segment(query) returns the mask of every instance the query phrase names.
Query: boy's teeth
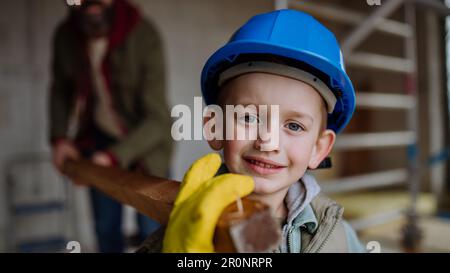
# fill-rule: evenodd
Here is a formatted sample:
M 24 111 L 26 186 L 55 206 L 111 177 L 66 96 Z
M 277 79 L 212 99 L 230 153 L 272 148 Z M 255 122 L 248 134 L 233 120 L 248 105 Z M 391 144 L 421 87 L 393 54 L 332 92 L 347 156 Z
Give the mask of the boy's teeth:
M 268 164 L 258 161 L 254 160 L 250 160 L 251 163 L 264 168 L 276 168 L 276 166 L 274 165 Z

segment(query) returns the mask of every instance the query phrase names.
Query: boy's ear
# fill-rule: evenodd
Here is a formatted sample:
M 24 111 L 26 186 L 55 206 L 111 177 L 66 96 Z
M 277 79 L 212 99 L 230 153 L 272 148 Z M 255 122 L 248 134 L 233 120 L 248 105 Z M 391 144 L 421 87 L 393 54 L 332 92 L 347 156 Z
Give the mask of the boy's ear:
M 204 116 L 203 121 L 205 138 L 207 139 L 209 145 L 213 150 L 218 151 L 222 150 L 224 144 L 223 141 L 223 127 L 218 124 L 215 116 L 213 117 L 206 115 L 208 116 Z M 214 132 L 212 132 L 212 129 L 210 125 L 208 125 L 212 123 L 214 123 Z
M 327 156 L 331 151 L 333 146 L 336 139 L 336 135 L 335 132 L 329 129 L 325 129 L 319 136 L 317 140 L 313 149 L 312 155 L 309 162 L 308 167 L 311 169 L 316 169 L 320 164 Z

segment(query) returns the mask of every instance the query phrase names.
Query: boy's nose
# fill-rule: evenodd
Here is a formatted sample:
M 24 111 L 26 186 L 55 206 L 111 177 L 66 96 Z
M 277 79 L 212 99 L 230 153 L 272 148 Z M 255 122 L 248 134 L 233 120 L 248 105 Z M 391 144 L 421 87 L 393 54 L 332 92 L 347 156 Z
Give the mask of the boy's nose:
M 278 152 L 280 147 L 279 142 L 278 140 L 272 137 L 271 137 L 270 133 L 268 134 L 263 136 L 259 136 L 255 142 L 254 143 L 254 147 L 255 149 L 260 151 L 271 152 L 275 151 Z

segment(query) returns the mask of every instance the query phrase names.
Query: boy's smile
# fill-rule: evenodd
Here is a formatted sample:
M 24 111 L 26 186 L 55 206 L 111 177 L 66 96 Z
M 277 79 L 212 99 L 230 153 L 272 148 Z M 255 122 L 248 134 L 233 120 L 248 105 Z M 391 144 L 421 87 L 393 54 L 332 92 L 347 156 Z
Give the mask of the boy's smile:
M 270 141 L 265 137 L 258 136 L 256 140 L 226 140 L 209 142 L 215 150 L 223 149 L 225 163 L 230 172 L 249 175 L 253 177 L 255 182 L 254 196 L 264 200 L 268 203 L 273 203 L 273 197 L 282 201 L 289 187 L 303 176 L 307 168 L 316 168 L 321 161 L 328 153 L 332 145 L 320 145 L 323 133 L 329 141 L 334 142 L 334 134 L 322 128 L 326 113 L 322 98 L 314 88 L 300 81 L 285 77 L 266 73 L 248 73 L 230 80 L 222 89 L 219 97 L 222 105 L 253 105 L 257 108 L 261 105 L 279 105 L 279 139 L 278 144 L 270 149 L 261 149 L 261 145 Z M 252 126 L 257 126 L 261 122 L 257 112 L 253 113 L 249 112 L 244 118 L 236 118 L 235 127 L 235 132 L 240 129 L 248 131 Z M 269 110 L 268 115 L 272 114 Z M 331 134 L 331 138 L 327 137 Z
M 281 172 L 284 168 L 288 167 L 284 164 L 282 164 L 262 157 L 254 156 L 243 156 L 244 161 L 248 168 L 253 172 L 258 175 L 266 175 L 275 174 Z

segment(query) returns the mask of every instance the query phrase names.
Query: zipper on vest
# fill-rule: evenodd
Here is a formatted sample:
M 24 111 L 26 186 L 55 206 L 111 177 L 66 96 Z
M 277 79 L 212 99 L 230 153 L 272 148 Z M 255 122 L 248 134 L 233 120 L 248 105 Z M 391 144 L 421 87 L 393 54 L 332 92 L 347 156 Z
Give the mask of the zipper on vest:
M 333 224 L 331 230 L 330 228 L 330 232 L 328 232 L 328 234 L 326 238 L 322 243 L 321 245 L 316 252 L 316 253 L 320 253 L 320 252 L 328 241 L 331 236 L 331 235 L 336 227 L 337 223 L 338 225 L 339 219 L 336 219 Z
M 291 227 L 288 232 L 288 249 L 289 253 L 292 253 L 292 236 L 293 228 Z

